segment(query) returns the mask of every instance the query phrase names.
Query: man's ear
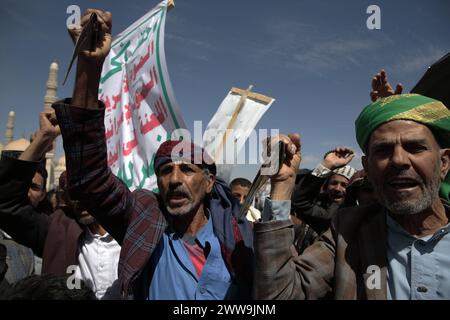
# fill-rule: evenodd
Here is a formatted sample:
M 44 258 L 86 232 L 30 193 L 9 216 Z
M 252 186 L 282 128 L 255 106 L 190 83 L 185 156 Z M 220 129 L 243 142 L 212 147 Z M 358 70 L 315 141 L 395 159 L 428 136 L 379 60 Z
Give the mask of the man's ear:
M 368 162 L 368 157 L 365 155 L 364 154 L 361 158 L 363 168 L 366 173 L 368 179 L 370 180 L 369 172 L 368 167 L 369 169 Z
M 207 181 L 207 187 L 206 191 L 208 194 L 211 193 L 215 182 L 215 176 L 213 174 L 209 174 L 209 177 Z
M 450 168 L 450 149 L 446 148 L 447 149 L 441 149 L 440 151 L 441 169 L 441 180 L 443 181 L 447 175 L 448 172 Z

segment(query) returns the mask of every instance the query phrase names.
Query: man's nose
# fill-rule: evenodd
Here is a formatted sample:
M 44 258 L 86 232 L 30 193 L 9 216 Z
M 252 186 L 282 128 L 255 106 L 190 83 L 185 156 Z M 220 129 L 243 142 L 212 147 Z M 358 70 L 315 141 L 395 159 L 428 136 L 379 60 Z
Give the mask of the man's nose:
M 175 167 L 170 174 L 169 179 L 169 183 L 172 185 L 177 185 L 181 183 L 182 179 L 182 175 L 179 169 L 179 168 Z
M 391 159 L 391 163 L 394 167 L 402 169 L 409 168 L 410 164 L 409 153 L 403 149 L 403 147 L 399 145 L 398 145 L 394 147 L 393 153 Z

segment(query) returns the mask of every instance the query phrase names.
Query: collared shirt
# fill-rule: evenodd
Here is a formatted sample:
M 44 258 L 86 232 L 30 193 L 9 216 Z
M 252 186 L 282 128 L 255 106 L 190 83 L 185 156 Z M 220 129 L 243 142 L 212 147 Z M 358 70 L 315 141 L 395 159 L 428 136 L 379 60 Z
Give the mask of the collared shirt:
M 228 299 L 233 299 L 237 293 L 237 286 L 232 283 L 231 276 L 226 266 L 221 253 L 220 243 L 213 231 L 212 218 L 210 214 L 208 221 L 201 229 L 196 236 L 195 242 L 204 250 L 206 261 L 202 268 L 196 267 L 189 252 L 184 240 L 169 227 L 165 232 L 155 251 L 150 262 L 150 269 L 153 276 L 150 283 L 149 294 L 148 299 L 155 300 L 208 300 L 215 299 L 219 300 Z
M 75 277 L 84 281 L 88 287 L 90 287 L 98 299 L 120 299 L 120 289 L 118 281 L 118 264 L 121 248 L 119 244 L 107 233 L 102 236 L 92 233 L 87 227 L 82 238 L 79 245 L 78 264 L 75 273 Z
M 419 238 L 412 236 L 387 214 L 388 243 L 387 256 L 388 260 L 387 291 L 387 298 L 390 300 L 419 300 L 442 299 L 450 299 L 450 225 L 440 228 L 435 234 Z

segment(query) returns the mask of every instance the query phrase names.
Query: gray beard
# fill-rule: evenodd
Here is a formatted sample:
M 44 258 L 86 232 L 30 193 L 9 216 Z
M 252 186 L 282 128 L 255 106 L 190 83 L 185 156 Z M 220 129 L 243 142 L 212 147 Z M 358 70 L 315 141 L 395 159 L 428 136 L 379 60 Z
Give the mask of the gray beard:
M 178 212 L 179 208 L 175 209 L 170 208 L 167 204 L 166 206 L 166 209 L 169 214 L 173 216 L 180 216 L 185 215 L 191 212 L 192 212 L 195 207 L 195 205 L 196 204 L 192 203 L 188 205 L 187 205 L 183 211 L 179 211 Z
M 407 199 L 401 200 L 394 202 L 389 202 L 389 200 L 384 197 L 382 190 L 375 186 L 374 188 L 379 202 L 393 214 L 398 215 L 414 215 L 423 212 L 431 207 L 433 203 L 439 196 L 439 190 L 441 183 L 439 172 L 437 172 L 431 182 L 429 186 L 424 185 L 420 186 L 423 191 L 423 198 L 419 199 Z

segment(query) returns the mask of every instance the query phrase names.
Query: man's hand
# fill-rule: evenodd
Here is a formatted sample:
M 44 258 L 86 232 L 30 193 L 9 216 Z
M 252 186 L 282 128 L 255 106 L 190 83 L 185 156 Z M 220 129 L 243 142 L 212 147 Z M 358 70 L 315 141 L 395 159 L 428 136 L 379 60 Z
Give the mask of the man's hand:
M 55 114 L 52 110 L 52 112 L 40 112 L 40 130 L 32 135 L 31 142 L 27 149 L 23 152 L 19 158 L 20 160 L 31 161 L 41 161 L 44 157 L 46 153 L 52 150 L 54 141 L 60 134 L 60 129 L 57 123 Z
M 372 102 L 374 102 L 380 98 L 382 98 L 394 95 L 401 94 L 403 90 L 402 84 L 397 84 L 395 91 L 394 90 L 388 81 L 386 73 L 384 70 L 382 70 L 372 78 L 372 90 L 370 94 Z
M 286 146 L 285 158 L 283 163 L 277 174 L 271 177 L 271 200 L 290 200 L 295 186 L 295 181 L 297 173 L 301 160 L 301 151 L 300 136 L 297 134 L 289 134 L 288 136 L 284 135 L 280 135 L 272 139 L 272 143 L 277 143 L 277 141 L 282 141 Z
M 54 111 L 46 111 L 40 113 L 40 118 L 39 122 L 40 126 L 40 131 L 42 135 L 46 137 L 50 140 L 55 140 L 61 133 L 57 120 L 56 115 Z
M 97 16 L 97 30 L 95 30 L 97 34 L 97 41 L 94 51 L 85 50 L 81 50 L 78 57 L 78 63 L 85 63 L 93 65 L 102 65 L 104 60 L 108 54 L 110 50 L 112 39 L 111 33 L 112 21 L 112 17 L 111 13 L 95 9 L 87 9 L 80 21 L 80 25 L 68 30 L 74 44 L 78 41 L 80 35 L 83 29 L 89 21 L 92 14 L 95 13 Z
M 98 109 L 98 90 L 102 69 L 103 63 L 110 51 L 112 39 L 111 35 L 112 19 L 112 13 L 94 9 L 87 9 L 81 20 L 81 25 L 68 31 L 75 44 L 81 33 L 82 29 L 88 22 L 92 13 L 96 13 L 97 17 L 97 42 L 94 51 L 85 50 L 81 50 L 78 56 L 77 68 L 74 92 L 71 105 L 93 109 Z
M 349 148 L 345 147 L 337 147 L 326 155 L 323 161 L 321 162 L 323 166 L 329 169 L 330 170 L 334 170 L 338 168 L 342 167 L 346 165 L 352 161 L 355 155 L 353 150 Z

